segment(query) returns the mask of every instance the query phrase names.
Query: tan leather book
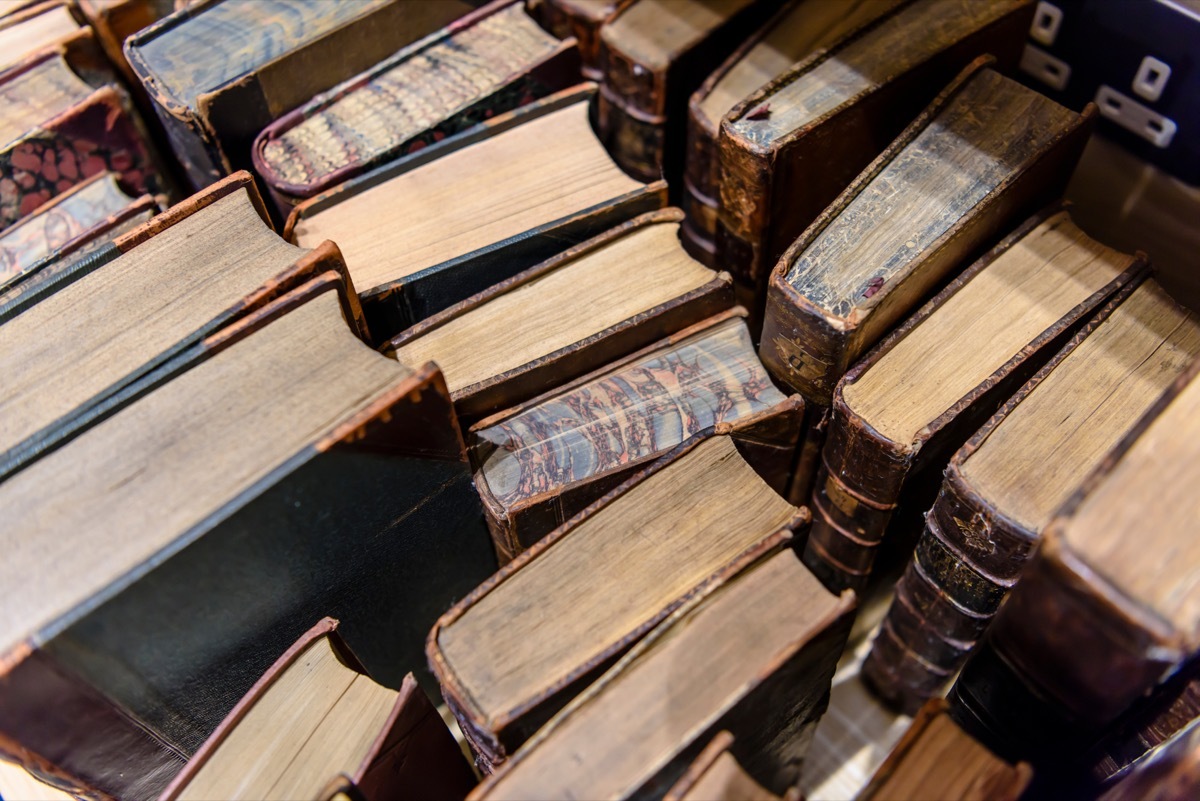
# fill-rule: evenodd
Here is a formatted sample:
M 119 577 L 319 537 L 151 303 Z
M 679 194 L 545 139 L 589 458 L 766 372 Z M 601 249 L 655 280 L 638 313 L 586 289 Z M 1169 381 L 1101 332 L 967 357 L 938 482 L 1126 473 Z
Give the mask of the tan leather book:
M 824 49 L 818 49 L 761 88 L 744 97 L 723 117 L 719 142 L 720 194 L 716 245 L 719 262 L 732 271 L 755 318 L 759 319 L 771 269 L 794 241 L 961 70 L 974 59 L 990 52 L 1003 72 L 1014 68 L 1032 20 L 1034 3 L 1024 0 L 977 3 L 972 0 L 918 0 L 907 3 Z
M 505 563 L 623 481 L 692 436 L 712 426 L 726 427 L 746 459 L 775 491 L 783 494 L 789 483 L 804 414 L 802 401 L 777 390 L 756 356 L 745 321 L 746 312 L 739 308 L 717 315 L 539 397 L 478 422 L 469 430 L 476 482 L 499 558 Z
M 110 398 L 184 350 L 236 322 L 291 289 L 328 270 L 336 270 L 349 282 L 341 255 L 331 242 L 309 250 L 288 244 L 272 231 L 252 177 L 242 172 L 181 203 L 112 243 L 106 257 L 50 292 L 27 295 L 6 307 L 0 330 L 0 371 L 6 378 L 0 397 L 0 474 L 7 475 L 76 428 Z M 355 296 L 351 301 L 358 330 L 365 336 L 365 325 Z
M 596 87 L 585 83 L 501 115 L 352 180 L 300 204 L 289 217 L 283 236 L 305 247 L 330 238 L 345 251 L 373 331 L 383 340 L 639 214 L 664 207 L 667 187 L 663 181 L 644 183 L 628 177 L 614 164 L 592 130 L 588 112 Z
M 1023 570 L 1049 520 L 1102 459 L 1200 353 L 1200 324 L 1194 315 L 1175 303 L 1154 280 L 1147 280 L 1110 302 L 952 457 L 911 562 L 899 582 L 888 615 L 863 668 L 864 678 L 883 696 L 909 710 L 940 691 L 961 666 Z
M 711 430 L 697 435 L 592 504 L 513 561 L 440 619 L 429 635 L 427 653 L 445 695 L 484 771 L 491 773 L 551 717 L 634 644 L 689 599 L 710 593 L 766 554 L 782 547 L 809 522 L 807 511 L 792 506 L 772 491 L 741 457 L 729 435 Z
M 1038 549 L 995 618 L 985 640 L 969 658 L 950 694 L 956 719 L 997 754 L 1029 760 L 1038 772 L 1076 758 L 1133 705 L 1191 659 L 1200 648 L 1200 586 L 1197 582 L 1195 522 L 1200 512 L 1194 477 L 1200 415 L 1200 363 L 1195 361 L 1106 457 L 1046 527 Z
M 469 798 L 486 799 L 661 797 L 679 778 L 711 738 L 720 730 L 729 730 L 741 745 L 746 771 L 767 789 L 778 793 L 795 784 L 813 729 L 827 704 L 832 674 L 846 641 L 855 604 L 853 592 L 832 596 L 787 549 L 763 560 L 711 594 L 692 599 L 676 611 L 547 724 L 510 759 L 504 769 L 486 779 Z
M 728 731 L 720 731 L 696 758 L 680 778 L 663 796 L 663 801 L 778 801 L 780 797 L 763 787 L 745 772 L 731 752 L 735 739 Z M 798 801 L 801 797 L 798 789 L 792 787 L 784 797 L 790 801 Z
M 341 619 L 346 640 L 377 681 L 394 688 L 423 665 L 424 636 L 440 613 L 496 569 L 449 398 L 436 365 L 405 368 L 368 347 L 353 327 L 353 296 L 336 272 L 326 272 L 186 350 L 119 394 L 69 439 L 0 483 L 5 598 L 0 608 L 0 752 L 87 795 L 153 800 L 274 661 L 326 610 Z
M 665 176 L 672 188 L 675 203 L 684 162 L 688 99 L 706 77 L 778 7 L 768 0 L 641 0 L 623 5 L 600 29 L 600 63 L 603 74 L 596 112 L 597 131 L 616 162 L 629 174 L 647 182 Z
M 1091 239 L 1074 225 L 1066 211 L 1052 209 L 1030 219 L 981 258 L 863 359 L 838 383 L 811 503 L 816 520 L 803 556 L 808 566 L 832 587 L 863 587 L 880 552 L 891 546 L 895 563 L 903 564 L 923 525 L 920 516 L 933 504 L 948 460 L 993 413 L 1063 348 L 1096 311 L 1115 296 L 1126 298 L 1148 273 L 1145 256 L 1120 253 Z
M 476 783 L 468 762 L 438 713 L 410 672 L 396 690 L 375 683 L 338 633 L 338 621 L 325 617 L 284 652 L 229 713 L 160 796 L 160 801 L 219 798 L 252 800 L 301 798 L 333 799 L 338 794 L 373 801 L 423 801 L 431 799 L 462 799 Z
M 676 208 L 647 213 L 573 247 L 390 338 L 383 349 L 409 365 L 435 360 L 444 372 L 461 419 L 472 421 L 577 377 L 732 306 L 731 282 L 727 274 L 713 272 L 688 256 L 677 240 L 682 213 Z
M 830 2 L 826 0 L 787 0 L 767 23 L 742 43 L 694 92 L 688 102 L 687 151 L 680 204 L 687 215 L 683 230 L 683 242 L 697 259 L 710 266 L 716 265 L 716 238 L 719 203 L 720 168 L 718 142 L 722 121 L 740 102 L 801 61 L 837 46 L 838 42 L 899 6 L 904 0 L 851 0 L 847 2 Z
M 1010 764 L 998 758 L 959 727 L 946 712 L 947 704 L 943 699 L 933 699 L 921 707 L 909 728 L 878 769 L 869 783 L 857 797 L 855 801 L 924 801 L 931 798 L 946 801 L 1017 801 L 1032 778 L 1032 770 L 1027 763 Z
M 254 137 L 269 123 L 318 94 L 367 69 L 471 9 L 459 0 L 413 3 L 391 0 L 297 4 L 291 0 L 203 0 L 185 5 L 152 26 L 134 34 L 125 42 L 125 57 L 151 99 L 178 160 L 193 189 L 199 189 L 236 170 L 251 168 L 250 150 Z

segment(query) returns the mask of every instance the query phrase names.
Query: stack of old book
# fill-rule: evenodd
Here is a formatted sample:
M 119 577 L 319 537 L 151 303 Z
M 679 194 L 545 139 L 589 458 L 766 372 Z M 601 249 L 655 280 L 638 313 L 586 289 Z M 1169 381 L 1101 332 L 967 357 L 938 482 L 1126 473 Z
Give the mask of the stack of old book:
M 1066 109 L 1011 77 L 1035 11 L 1033 0 L 441 0 L 51 0 L 14 3 L 0 18 L 0 116 L 8 141 L 0 167 L 0 459 L 0 796 L 146 799 L 791 799 L 1120 798 L 1193 794 L 1200 699 L 1200 557 L 1190 535 L 1200 512 L 1191 481 L 1200 448 L 1200 322 L 1157 284 L 1145 254 L 1118 252 L 1076 225 L 1062 195 L 1091 129 L 1095 108 Z M 855 714 L 887 721 L 874 740 Z M 176 178 L 193 194 L 169 206 Z

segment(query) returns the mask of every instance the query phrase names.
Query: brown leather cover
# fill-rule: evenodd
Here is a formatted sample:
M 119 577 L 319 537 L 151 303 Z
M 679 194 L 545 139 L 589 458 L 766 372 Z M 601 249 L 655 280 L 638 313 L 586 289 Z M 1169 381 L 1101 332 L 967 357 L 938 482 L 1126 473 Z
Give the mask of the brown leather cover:
M 891 659 L 882 651 L 869 653 L 862 667 L 863 678 L 879 696 L 910 713 L 939 691 L 960 668 L 1022 572 L 1038 543 L 1040 532 L 1023 526 L 971 486 L 963 472 L 963 464 L 1026 398 L 1149 277 L 1148 269 L 1143 269 L 1113 295 L 1111 300 L 951 458 L 937 500 L 925 518 L 925 528 L 914 554 L 897 586 L 886 624 L 899 643 L 888 647 Z M 1145 268 L 1145 256 L 1140 253 L 1134 268 Z
M 442 686 L 443 695 L 476 756 L 476 765 L 487 774 L 492 773 L 547 720 L 589 685 L 597 676 L 656 626 L 682 606 L 696 598 L 706 596 L 770 554 L 791 543 L 794 533 L 803 530 L 812 518 L 802 506 L 786 527 L 770 534 L 741 554 L 707 580 L 671 603 L 618 640 L 608 644 L 591 659 L 573 669 L 564 681 L 556 683 L 523 707 L 490 721 L 476 708 L 470 694 L 442 654 L 438 641 L 439 632 L 467 613 L 487 595 L 552 546 L 570 535 L 573 530 L 602 511 L 636 486 L 680 459 L 711 436 L 729 435 L 731 427 L 722 425 L 697 434 L 628 478 L 501 567 L 499 571 L 441 617 L 430 632 L 426 649 L 431 668 Z
M 535 495 L 510 504 L 502 502 L 491 489 L 481 468 L 486 456 L 479 432 L 563 395 L 573 392 L 589 383 L 658 351 L 666 351 L 687 338 L 715 328 L 731 318 L 746 318 L 746 310 L 735 308 L 673 333 L 664 339 L 538 397 L 477 422 L 470 430 L 470 453 L 476 472 L 476 485 L 483 503 L 486 517 L 500 561 L 507 562 L 587 506 L 665 453 L 661 449 L 640 454 L 630 451 L 620 468 L 598 472 L 584 480 L 542 487 Z M 789 482 L 805 412 L 803 400 L 793 395 L 768 410 L 726 423 L 742 454 L 761 477 L 779 493 L 784 494 Z
M 639 63 L 637 56 L 627 51 L 611 24 L 636 4 L 627 4 L 611 17 L 600 33 L 599 59 L 603 72 L 595 119 L 597 132 L 616 162 L 627 172 L 640 180 L 651 181 L 665 177 L 672 188 L 677 186 L 683 170 L 688 99 L 708 74 L 720 64 L 774 9 L 774 4 L 765 0 L 751 0 L 747 4 L 716 24 L 698 41 L 684 51 L 682 42 L 669 53 L 665 70 Z M 711 4 L 710 14 L 722 11 L 717 4 Z M 699 0 L 673 0 L 679 3 L 695 3 Z
M 861 588 L 869 575 L 881 542 L 891 527 L 893 516 L 902 505 L 912 513 L 920 513 L 933 501 L 944 468 L 952 453 L 1016 390 L 1057 353 L 1089 316 L 1119 292 L 1123 300 L 1145 277 L 1148 269 L 1144 256 L 1136 260 L 1124 273 L 1086 299 L 1006 361 L 1001 367 L 919 432 L 912 442 L 892 442 L 854 412 L 844 398 L 845 387 L 857 381 L 901 341 L 976 276 L 1058 209 L 1054 206 L 1028 220 L 967 269 L 849 371 L 836 387 L 829 429 L 811 502 L 815 521 L 804 555 L 805 563 L 832 588 Z
M 994 620 L 986 638 L 965 665 L 950 694 L 955 719 L 996 752 L 1017 754 L 1039 764 L 1078 757 L 1109 725 L 1200 649 L 1193 632 L 1181 631 L 1153 611 L 1142 606 L 1088 564 L 1088 555 L 1075 552 L 1062 538 L 1061 530 L 1088 496 L 1097 489 L 1139 438 L 1183 389 L 1200 376 L 1199 359 L 1188 368 L 1101 462 L 1046 528 L 1039 548 Z
M 599 30 L 603 23 L 609 19 L 621 8 L 635 0 L 609 0 L 603 3 L 574 3 L 569 0 L 527 0 L 528 10 L 544 28 L 560 38 L 576 38 L 581 58 L 581 73 L 584 78 L 595 81 L 603 79 L 599 53 Z
M 171 0 L 77 0 L 80 9 L 95 32 L 101 46 L 110 60 L 130 83 L 137 87 L 137 80 L 124 55 L 123 48 L 124 40 L 138 31 L 148 27 L 173 12 L 175 6 Z
M 369 801 L 420 801 L 431 798 L 462 799 L 476 783 L 461 751 L 436 710 L 410 673 L 404 679 L 394 706 L 365 759 L 351 775 L 339 777 L 347 784 L 335 790 Z M 328 616 L 317 623 L 281 656 L 236 705 L 159 797 L 161 801 L 175 801 L 245 716 L 277 680 L 315 640 L 326 636 L 344 665 L 360 673 L 367 672 L 337 632 L 338 621 Z
M 708 284 L 527 364 L 453 392 L 457 415 L 465 423 L 527 399 L 555 385 L 569 380 L 732 306 L 733 302 L 731 281 L 727 273 L 715 273 Z M 383 346 L 384 353 L 393 353 L 405 344 L 505 294 L 534 281 L 642 227 L 665 223 L 678 223 L 682 218 L 681 210 L 671 208 L 644 214 L 577 245 L 396 335 Z
M 1009 73 L 1015 67 L 1033 17 L 1034 5 L 1031 1 L 958 41 L 946 41 L 942 50 L 906 73 L 890 77 L 882 86 L 854 97 L 814 121 L 783 136 L 767 149 L 735 136 L 730 122 L 753 113 L 780 87 L 801 79 L 823 61 L 836 58 L 843 48 L 865 36 L 901 9 L 892 12 L 827 50 L 813 54 L 741 102 L 725 118 L 719 140 L 720 195 L 716 239 L 718 262 L 731 271 L 756 320 L 760 320 L 771 269 L 791 245 L 878 155 L 880 145 L 891 140 L 971 61 L 988 52 L 997 59 L 997 68 Z
M 951 722 L 947 722 L 954 732 L 958 748 L 953 744 L 942 744 L 937 748 L 922 740 L 934 720 L 945 719 L 947 704 L 943 699 L 932 699 L 920 708 L 911 724 L 876 771 L 867 785 L 856 797 L 856 801 L 921 801 L 935 797 L 943 801 L 968 801 L 972 799 L 987 799 L 991 801 L 1017 801 L 1032 778 L 1032 770 L 1026 762 L 1010 765 L 989 754 L 985 756 L 964 748 L 970 742 L 971 736 Z M 951 769 L 962 772 L 969 766 L 974 777 L 963 795 L 951 797 L 929 789 L 920 789 L 921 777 L 934 777 Z M 918 786 L 912 795 L 881 795 L 887 781 L 899 774 Z

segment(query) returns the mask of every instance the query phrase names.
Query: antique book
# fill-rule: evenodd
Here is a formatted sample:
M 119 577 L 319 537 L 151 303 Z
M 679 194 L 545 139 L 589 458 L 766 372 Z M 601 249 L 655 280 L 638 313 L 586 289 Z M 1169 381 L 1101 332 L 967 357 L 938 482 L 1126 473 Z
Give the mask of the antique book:
M 1138 763 L 1130 773 L 1099 797 L 1099 801 L 1170 801 L 1197 797 L 1200 793 L 1200 719 L 1193 719 L 1187 726 L 1161 745 L 1154 749 L 1146 759 Z
M 12 472 L 117 393 L 188 346 L 218 331 L 279 294 L 328 269 L 346 271 L 337 247 L 328 242 L 310 251 L 287 243 L 270 229 L 252 178 L 243 172 L 205 191 L 114 242 L 113 249 L 121 254 L 67 285 L 6 310 L 0 325 L 0 373 L 6 377 L 0 393 L 0 476 Z
M 0 291 L 24 280 L 51 262 L 64 257 L 133 222 L 146 222 L 158 209 L 158 200 L 148 194 L 134 199 L 124 192 L 115 173 L 103 172 L 83 181 L 40 207 L 17 223 L 0 232 Z
M 383 349 L 409 365 L 435 360 L 442 369 L 460 418 L 472 421 L 575 378 L 732 306 L 732 290 L 728 274 L 713 272 L 688 256 L 677 239 L 681 211 L 669 209 L 646 213 L 571 248 L 394 336 Z
M 687 216 L 683 229 L 683 241 L 695 258 L 711 266 L 716 263 L 716 235 L 719 198 L 720 169 L 718 143 L 722 120 L 737 104 L 801 60 L 827 50 L 859 28 L 894 10 L 904 0 L 851 0 L 847 2 L 830 2 L 826 0 L 788 0 L 767 23 L 748 39 L 713 72 L 692 95 L 688 104 L 686 159 L 682 191 L 682 206 Z
M 131 36 L 125 43 L 125 58 L 152 100 L 173 149 L 193 189 L 200 189 L 232 171 L 251 167 L 250 149 L 255 136 L 269 123 L 318 94 L 363 71 L 470 10 L 459 0 L 414 3 L 397 0 L 363 0 L 359 2 L 326 2 L 322 0 L 205 0 L 184 6 L 157 23 Z
M 175 4 L 170 0 L 76 0 L 80 10 L 93 30 L 102 48 L 109 59 L 136 88 L 137 80 L 125 57 L 123 47 L 125 40 L 137 32 L 148 27 L 173 12 Z
M 741 458 L 731 437 L 708 431 L 692 439 L 620 485 L 515 559 L 441 618 L 429 635 L 427 650 L 431 666 L 481 768 L 490 773 L 632 645 L 692 597 L 712 592 L 771 550 L 778 550 L 810 519 L 806 510 L 789 505 Z
M 812 731 L 828 701 L 831 676 L 846 641 L 855 604 L 853 591 L 834 597 L 799 562 L 789 548 L 758 562 L 711 593 L 691 599 L 657 627 L 514 754 L 502 770 L 486 779 L 469 797 L 475 799 L 660 798 L 679 778 L 715 733 L 728 729 L 736 738 L 732 751 L 753 779 L 776 794 L 795 784 Z
M 1031 22 L 1034 4 L 1028 0 L 977 3 L 972 0 L 915 0 L 851 36 L 815 52 L 740 102 L 724 116 L 718 145 L 720 168 L 717 250 L 719 262 L 733 272 L 757 320 L 772 268 L 793 242 L 945 85 L 974 58 L 988 52 L 999 58 L 999 69 L 1014 67 Z
M 370 801 L 425 801 L 429 799 L 463 799 L 476 783 L 466 759 L 439 714 L 410 673 L 395 690 L 374 682 L 338 633 L 338 621 L 326 617 L 308 631 L 278 659 L 239 702 L 162 794 L 160 801 L 223 799 L 334 799 L 338 793 Z
M 863 588 L 882 547 L 911 550 L 921 529 L 920 516 L 933 504 L 948 460 L 997 409 L 1060 350 L 1095 311 L 1116 294 L 1126 295 L 1148 273 L 1145 257 L 1122 254 L 1091 239 L 1073 224 L 1067 211 L 1051 209 L 1027 221 L 976 262 L 846 374 L 836 387 L 827 433 L 811 501 L 815 522 L 803 555 L 807 565 L 832 588 Z
M 424 636 L 439 614 L 492 572 L 495 565 L 444 383 L 434 364 L 411 370 L 365 346 L 351 326 L 353 293 L 330 271 L 185 352 L 122 394 L 105 416 L 0 484 L 5 601 L 0 606 L 0 753 L 81 790 L 134 799 L 153 799 L 274 661 L 324 613 L 338 616 L 346 640 L 375 680 L 393 689 L 422 664 Z
M 0 71 L 5 71 L 25 60 L 43 51 L 52 51 L 71 46 L 79 40 L 91 38 L 91 34 L 76 13 L 74 4 L 67 0 L 49 0 L 41 3 L 32 3 L 0 18 Z
M 76 74 L 60 52 L 50 52 L 30 59 L 0 75 L 0 100 L 6 112 L 0 124 L 0 229 L 12 225 L 54 197 L 65 192 L 87 178 L 106 172 L 117 172 L 123 185 L 136 195 L 161 193 L 165 188 L 129 98 L 114 84 L 91 85 Z
M 877 692 L 900 706 L 911 710 L 940 690 L 961 666 L 1021 572 L 1049 520 L 1100 461 L 1200 353 L 1200 325 L 1194 315 L 1179 306 L 1151 279 L 1126 296 L 1118 296 L 953 456 L 911 562 L 896 587 L 894 599 L 875 646 L 864 664 L 863 676 Z
M 857 797 L 855 801 L 925 801 L 929 798 L 950 801 L 1017 801 L 1030 781 L 1032 772 L 1027 762 L 1012 765 L 994 755 L 956 724 L 946 712 L 947 704 L 943 699 L 933 699 L 921 707 L 908 729 L 880 766 L 869 783 Z
M 770 486 L 782 494 L 788 484 L 804 415 L 803 402 L 797 397 L 788 398 L 774 386 L 754 352 L 742 308 L 717 315 L 543 395 L 476 423 L 470 430 L 470 453 L 475 469 L 475 480 L 500 560 L 505 563 L 632 475 L 692 436 L 712 426 L 726 426 L 745 457 Z
M 950 694 L 956 719 L 992 750 L 1009 758 L 1029 759 L 1036 771 L 1077 755 L 1136 701 L 1174 672 L 1200 648 L 1200 586 L 1197 582 L 1195 522 L 1200 516 L 1200 498 L 1195 491 L 1200 410 L 1200 361 L 1195 361 L 1110 453 L 1044 529 L 1040 546 L 993 621 L 986 638 L 970 656 Z
M 664 176 L 676 192 L 683 171 L 688 99 L 700 84 L 778 5 L 764 0 L 642 0 L 624 5 L 600 29 L 599 63 L 603 73 L 597 107 L 597 131 L 616 161 L 627 173 L 647 182 Z
M 1024 218 L 1060 195 L 1086 140 L 1096 108 L 1090 105 L 1078 115 L 990 69 L 988 57 L 974 61 L 818 218 L 786 251 L 771 273 L 760 356 L 778 380 L 795 389 L 814 405 L 828 406 L 836 384 L 851 364 L 910 312 L 936 286 L 955 273 L 968 258 Z
M 588 104 L 595 87 L 580 87 L 505 114 L 347 183 L 326 194 L 300 204 L 290 216 L 283 235 L 304 246 L 332 238 L 346 254 L 373 331 L 384 339 L 619 223 L 666 204 L 666 186 L 662 181 L 645 185 L 621 173 L 600 144 L 588 123 Z
M 547 30 L 562 39 L 571 38 L 576 39 L 580 57 L 580 68 L 583 78 L 599 82 L 603 76 L 599 54 L 599 29 L 621 7 L 628 4 L 634 0 L 527 0 L 526 4 L 529 11 Z
M 735 739 L 728 731 L 720 731 L 688 767 L 682 776 L 663 796 L 663 801 L 779 801 L 779 796 L 769 791 L 749 776 L 730 752 Z M 798 789 L 791 788 L 785 796 L 790 801 L 796 801 L 800 798 Z
M 520 0 L 497 0 L 394 55 L 276 120 L 256 137 L 252 153 L 256 173 L 263 179 L 278 204 L 284 209 L 378 165 L 430 145 L 482 121 L 579 83 L 578 51 L 571 40 L 562 41 L 548 34 L 526 13 Z

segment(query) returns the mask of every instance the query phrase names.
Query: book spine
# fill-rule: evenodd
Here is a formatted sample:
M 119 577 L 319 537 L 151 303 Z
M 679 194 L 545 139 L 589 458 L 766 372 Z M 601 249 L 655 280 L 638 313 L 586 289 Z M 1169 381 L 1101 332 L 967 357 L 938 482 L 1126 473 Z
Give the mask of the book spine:
M 611 78 L 600 85 L 595 110 L 595 126 L 601 141 L 617 164 L 630 175 L 645 182 L 658 180 L 662 175 L 665 145 L 665 128 L 668 118 L 660 113 L 647 112 L 633 105 L 613 88 L 614 82 Z
M 742 146 L 736 137 L 717 134 L 718 210 L 715 233 L 715 244 L 718 263 L 731 273 L 743 296 L 754 300 L 748 307 L 754 315 L 762 306 L 761 301 L 768 274 L 772 265 L 767 264 L 765 232 L 770 222 L 772 184 L 774 177 L 773 160 L 770 153 Z
M 926 517 L 926 525 L 910 563 L 899 583 L 887 619 L 904 652 L 871 649 L 863 665 L 863 677 L 879 696 L 906 711 L 914 710 L 940 690 L 947 679 L 960 668 L 1017 580 L 1037 540 L 1037 532 L 1027 530 L 998 514 L 966 485 L 952 464 L 934 507 Z
M 848 368 L 852 331 L 843 331 L 832 326 L 822 313 L 786 281 L 786 270 L 777 269 L 771 274 L 766 300 L 759 354 L 764 364 L 778 382 L 803 396 L 809 405 L 831 407 L 836 386 Z
M 879 544 L 895 510 L 913 461 L 913 454 L 878 435 L 842 403 L 834 404 L 829 432 L 812 496 L 814 523 L 803 556 L 805 564 L 835 593 L 848 588 L 861 590 L 872 567 Z
M 705 265 L 715 269 L 717 262 L 716 240 L 718 205 L 717 195 L 719 184 L 717 153 L 717 130 L 700 108 L 701 95 L 698 91 L 690 100 L 686 138 L 686 155 L 681 201 L 685 216 L 681 231 L 681 240 L 689 254 Z
M 600 27 L 619 7 L 629 1 L 611 0 L 600 14 L 583 13 L 558 0 L 542 0 L 542 2 L 529 2 L 529 9 L 545 29 L 561 39 L 572 37 L 576 39 L 581 60 L 580 71 L 585 80 L 600 81 L 603 75 L 600 57 Z

